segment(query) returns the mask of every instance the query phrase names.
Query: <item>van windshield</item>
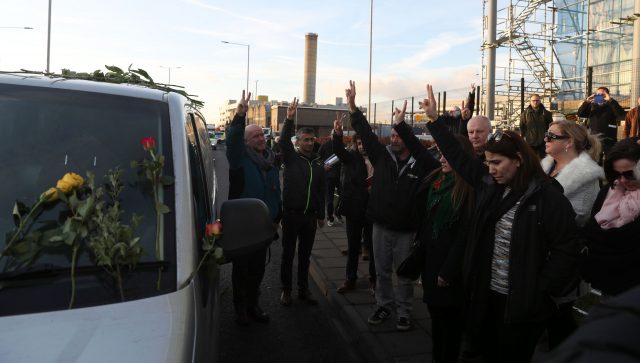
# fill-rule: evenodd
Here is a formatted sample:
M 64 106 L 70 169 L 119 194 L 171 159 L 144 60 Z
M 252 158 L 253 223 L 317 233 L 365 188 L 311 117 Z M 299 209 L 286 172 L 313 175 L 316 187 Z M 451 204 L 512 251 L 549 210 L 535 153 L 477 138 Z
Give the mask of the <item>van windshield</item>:
M 119 199 L 121 213 L 119 221 L 130 226 L 134 214 L 141 218 L 133 233 L 142 249 L 138 264 L 133 271 L 127 268 L 122 274 L 122 295 L 117 287 L 114 275 L 98 263 L 99 258 L 89 245 L 89 238 L 78 238 L 75 306 L 93 306 L 118 301 L 136 299 L 175 290 L 175 220 L 173 213 L 166 213 L 160 220 L 160 258 L 156 258 L 156 212 L 151 184 L 131 162 L 151 158 L 140 142 L 144 137 L 155 138 L 157 153 L 165 156 L 164 175 L 173 176 L 173 168 L 168 106 L 163 102 L 120 96 L 74 91 L 0 84 L 0 171 L 4 186 L 0 190 L 0 237 L 2 251 L 13 238 L 16 247 L 0 258 L 0 315 L 7 315 L 67 308 L 71 287 L 69 274 L 72 258 L 69 246 L 51 240 L 51 231 L 61 230 L 70 215 L 68 205 L 62 201 L 43 204 L 32 223 L 28 220 L 18 238 L 13 237 L 20 226 L 18 217 L 12 213 L 16 205 L 23 204 L 20 218 L 24 218 L 43 192 L 55 186 L 65 173 L 76 173 L 88 181 L 88 173 L 94 173 L 96 187 L 106 187 L 108 171 L 120 168 L 123 187 Z M 160 188 L 159 198 L 172 212 L 175 208 L 173 186 Z M 79 189 L 80 197 L 89 193 L 89 188 Z M 159 279 L 160 289 L 155 288 Z

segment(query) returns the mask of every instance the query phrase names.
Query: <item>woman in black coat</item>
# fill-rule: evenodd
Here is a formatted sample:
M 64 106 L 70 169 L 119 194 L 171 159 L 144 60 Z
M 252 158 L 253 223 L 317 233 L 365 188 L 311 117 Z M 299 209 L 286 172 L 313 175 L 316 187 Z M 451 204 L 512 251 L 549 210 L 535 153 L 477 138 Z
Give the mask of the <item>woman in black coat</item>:
M 463 307 L 464 303 L 462 283 L 462 265 L 466 240 L 467 225 L 470 221 L 470 212 L 473 208 L 473 190 L 451 167 L 443 155 L 440 159 L 442 167 L 430 174 L 418 196 L 417 211 L 419 217 L 420 225 L 416 238 L 424 249 L 425 261 L 422 270 L 423 301 L 427 304 L 431 318 L 432 332 L 433 360 L 440 363 L 458 362 L 458 358 L 463 328 Z M 457 134 L 456 138 L 464 150 L 471 155 L 474 151 L 468 138 Z
M 583 266 L 583 273 L 585 280 L 591 283 L 592 287 L 599 289 L 606 295 L 616 295 L 625 291 L 640 283 L 640 217 L 640 146 L 636 142 L 637 138 L 620 141 L 614 145 L 606 156 L 604 165 L 605 175 L 608 181 L 608 185 L 602 188 L 593 206 L 591 217 L 583 229 L 581 234 L 585 238 L 588 249 L 588 253 Z
M 577 282 L 577 258 L 580 251 L 574 213 L 570 203 L 562 193 L 562 188 L 547 177 L 540 166 L 539 159 L 517 133 L 510 131 L 497 132 L 492 134 L 485 146 L 485 162 L 463 151 L 441 120 L 437 119 L 437 110 L 431 86 L 427 85 L 429 98 L 421 104 L 429 120 L 428 128 L 446 159 L 460 176 L 475 188 L 476 206 L 471 220 L 463 265 L 463 276 L 466 305 L 466 335 L 470 345 L 479 351 L 485 362 L 529 362 L 547 320 L 557 308 L 552 297 L 563 297 Z

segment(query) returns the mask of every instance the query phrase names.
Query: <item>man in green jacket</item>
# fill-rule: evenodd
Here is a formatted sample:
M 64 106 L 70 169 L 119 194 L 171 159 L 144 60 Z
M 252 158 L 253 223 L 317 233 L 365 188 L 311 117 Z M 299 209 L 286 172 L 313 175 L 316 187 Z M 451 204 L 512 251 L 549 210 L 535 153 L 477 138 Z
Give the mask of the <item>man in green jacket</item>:
M 521 134 L 527 143 L 541 159 L 545 156 L 545 147 L 544 136 L 547 131 L 550 124 L 553 121 L 551 112 L 550 112 L 542 105 L 540 96 L 537 93 L 530 96 L 530 104 L 521 115 L 520 120 L 520 126 Z

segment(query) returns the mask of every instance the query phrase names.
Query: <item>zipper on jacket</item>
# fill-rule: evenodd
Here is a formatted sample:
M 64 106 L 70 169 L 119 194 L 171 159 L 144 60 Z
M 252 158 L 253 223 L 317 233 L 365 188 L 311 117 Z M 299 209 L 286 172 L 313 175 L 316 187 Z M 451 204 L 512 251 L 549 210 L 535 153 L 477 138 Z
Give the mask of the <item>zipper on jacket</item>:
M 306 214 L 308 210 L 310 202 L 310 197 L 311 187 L 313 179 L 313 175 L 312 162 L 307 159 L 308 158 L 303 158 L 309 165 L 310 175 L 308 184 L 307 195 L 307 199 L 304 212 Z

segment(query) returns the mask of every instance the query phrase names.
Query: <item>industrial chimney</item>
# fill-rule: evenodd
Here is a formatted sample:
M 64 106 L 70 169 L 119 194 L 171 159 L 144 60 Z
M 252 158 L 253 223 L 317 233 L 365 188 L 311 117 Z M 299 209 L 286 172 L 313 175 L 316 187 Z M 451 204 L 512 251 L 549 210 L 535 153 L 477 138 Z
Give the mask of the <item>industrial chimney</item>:
M 316 74 L 317 52 L 317 34 L 313 33 L 307 33 L 305 36 L 305 52 L 304 75 L 304 83 L 303 102 L 309 104 L 315 103 Z

